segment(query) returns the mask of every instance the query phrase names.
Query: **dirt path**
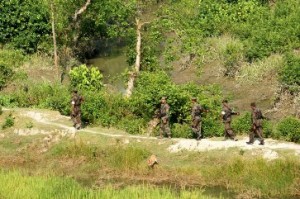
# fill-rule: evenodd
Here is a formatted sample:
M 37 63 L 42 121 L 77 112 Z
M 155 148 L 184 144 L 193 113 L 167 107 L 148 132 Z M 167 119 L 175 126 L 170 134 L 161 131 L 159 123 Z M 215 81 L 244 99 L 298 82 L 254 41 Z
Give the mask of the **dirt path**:
M 197 141 L 193 139 L 172 138 L 169 146 L 167 150 L 172 153 L 176 153 L 184 150 L 191 151 L 202 151 L 217 150 L 233 148 L 237 148 L 240 150 L 251 150 L 254 155 L 262 155 L 266 159 L 275 159 L 279 157 L 278 150 L 289 150 L 294 151 L 294 155 L 300 156 L 300 145 L 295 143 L 279 141 L 271 139 L 266 139 L 264 146 L 259 145 L 258 141 L 251 145 L 247 145 L 248 137 L 240 137 L 239 141 L 233 141 L 229 140 L 225 141 L 222 141 L 222 138 L 202 139 L 201 141 Z M 21 117 L 28 117 L 36 122 L 58 128 L 63 129 L 68 133 L 75 134 L 79 132 L 83 132 L 100 135 L 108 137 L 117 137 L 127 139 L 155 140 L 158 138 L 153 137 L 138 135 L 130 135 L 122 131 L 111 129 L 100 129 L 92 128 L 88 127 L 81 130 L 77 131 L 73 128 L 69 117 L 60 115 L 58 112 L 45 110 L 35 110 L 17 109 L 13 111 L 18 113 Z M 162 139 L 162 141 L 166 141 L 170 139 Z M 7 111 L 10 109 L 3 109 Z

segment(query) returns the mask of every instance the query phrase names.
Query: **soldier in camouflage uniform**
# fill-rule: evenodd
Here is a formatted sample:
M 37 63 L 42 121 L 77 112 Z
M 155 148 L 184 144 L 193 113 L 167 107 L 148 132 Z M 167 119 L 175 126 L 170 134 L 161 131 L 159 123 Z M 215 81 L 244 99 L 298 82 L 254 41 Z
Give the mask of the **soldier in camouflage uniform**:
M 252 111 L 252 127 L 250 131 L 249 138 L 249 142 L 246 143 L 249 144 L 253 144 L 254 142 L 254 136 L 256 135 L 258 136 L 260 141 L 260 145 L 264 145 L 263 133 L 262 126 L 262 122 L 263 118 L 264 118 L 260 109 L 256 107 L 256 105 L 254 102 L 250 104 Z
M 203 112 L 203 108 L 197 103 L 197 99 L 193 97 L 192 100 L 192 110 L 191 114 L 192 118 L 192 130 L 197 137 L 196 139 L 199 140 L 201 139 L 202 133 L 201 129 L 202 125 L 201 113 Z
M 82 127 L 81 120 L 81 105 L 83 101 L 83 97 L 78 94 L 77 90 L 74 90 L 72 95 L 71 104 L 71 118 L 73 122 L 73 126 L 77 129 L 80 129 Z
M 166 97 L 162 97 L 161 101 L 161 105 L 159 114 L 160 118 L 160 138 L 164 137 L 163 136 L 163 134 L 167 134 L 168 138 L 171 138 L 171 133 L 169 125 L 169 114 L 170 106 L 167 104 Z
M 232 115 L 239 115 L 239 113 L 237 112 L 235 112 L 229 107 L 227 99 L 222 101 L 223 108 L 221 113 L 222 115 L 222 119 L 224 124 L 225 130 L 224 137 L 225 141 L 228 137 L 231 139 L 235 141 L 239 140 L 235 138 L 235 135 L 231 127 Z

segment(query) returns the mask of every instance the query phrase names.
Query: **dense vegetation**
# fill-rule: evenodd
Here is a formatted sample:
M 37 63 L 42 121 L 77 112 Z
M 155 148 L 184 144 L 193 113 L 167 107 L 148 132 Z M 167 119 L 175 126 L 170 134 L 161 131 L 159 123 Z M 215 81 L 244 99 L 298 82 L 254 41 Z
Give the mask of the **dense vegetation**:
M 168 96 L 168 100 L 171 106 L 171 119 L 173 135 L 177 137 L 193 137 L 189 128 L 190 118 L 190 98 L 195 95 L 201 104 L 210 111 L 204 115 L 203 131 L 206 136 L 222 136 L 222 125 L 219 120 L 220 102 L 223 97 L 221 89 L 217 86 L 201 86 L 191 83 L 183 85 L 177 85 L 172 82 L 168 74 L 172 67 L 173 63 L 183 57 L 187 57 L 200 67 L 216 58 L 208 39 L 229 34 L 231 38 L 219 52 L 219 56 L 225 68 L 224 75 L 232 77 L 238 73 L 242 62 L 254 63 L 266 59 L 274 54 L 284 54 L 283 65 L 276 68 L 281 84 L 292 93 L 299 93 L 299 77 L 300 65 L 297 50 L 300 46 L 300 3 L 296 0 L 281 0 L 274 2 L 266 0 L 214 0 L 192 1 L 188 0 L 176 1 L 172 0 L 164 1 L 158 8 L 156 2 L 148 1 L 141 2 L 133 0 L 123 1 L 117 0 L 91 3 L 84 12 L 77 16 L 75 14 L 87 1 L 64 1 L 60 0 L 50 1 L 15 0 L 0 2 L 0 21 L 1 27 L 0 42 L 2 46 L 0 53 L 0 89 L 5 88 L 11 81 L 18 82 L 13 91 L 0 96 L 1 105 L 10 106 L 51 108 L 59 111 L 64 114 L 69 114 L 69 106 L 70 90 L 77 87 L 85 98 L 85 102 L 83 106 L 83 119 L 88 124 L 99 124 L 105 126 L 115 126 L 126 130 L 131 133 L 143 133 L 149 120 L 153 117 L 155 111 L 158 107 L 160 96 Z M 119 94 L 110 93 L 103 85 L 101 73 L 93 67 L 89 69 L 83 65 L 79 66 L 80 61 L 91 56 L 101 49 L 97 48 L 95 40 L 100 41 L 104 47 L 109 42 L 127 45 L 128 49 L 127 53 L 128 63 L 133 64 L 135 60 L 135 18 L 139 18 L 148 22 L 143 29 L 141 72 L 138 77 L 132 97 L 126 100 Z M 73 68 L 70 72 L 66 71 L 71 81 L 62 85 L 50 83 L 33 83 L 27 80 L 27 75 L 21 72 L 18 67 L 28 60 L 32 53 L 52 54 L 53 49 L 51 27 L 52 22 L 55 27 L 61 71 Z M 249 129 L 249 113 L 239 117 L 233 125 L 235 130 L 240 133 L 246 133 Z M 270 121 L 265 121 L 266 136 L 278 137 L 281 128 L 274 128 Z M 150 8 L 155 8 L 155 14 L 147 18 Z M 296 141 L 297 139 L 281 135 L 286 139 Z
M 170 75 L 178 64 L 183 71 L 191 65 L 199 67 L 197 73 L 206 66 L 217 63 L 221 65 L 223 77 L 230 80 L 241 76 L 251 83 L 272 74 L 282 92 L 299 97 L 300 85 L 300 0 L 294 0 L 126 0 L 93 1 L 83 0 L 0 0 L 0 115 L 1 119 L 0 152 L 0 198 L 213 198 L 223 198 L 221 193 L 227 193 L 229 198 L 282 198 L 299 197 L 300 162 L 294 151 L 282 150 L 277 152 L 281 158 L 274 160 L 265 160 L 260 156 L 270 151 L 235 149 L 194 152 L 166 153 L 166 147 L 175 140 L 135 140 L 118 138 L 103 137 L 79 131 L 74 139 L 63 137 L 57 142 L 48 142 L 42 134 L 21 137 L 12 132 L 13 128 L 24 128 L 28 131 L 38 125 L 31 121 L 21 120 L 14 112 L 7 111 L 1 107 L 24 107 L 56 110 L 65 115 L 70 115 L 70 105 L 71 91 L 76 88 L 84 98 L 82 109 L 82 118 L 85 125 L 121 128 L 130 134 L 146 134 L 148 122 L 152 120 L 160 104 L 161 97 L 166 96 L 171 108 L 170 118 L 172 137 L 192 138 L 190 109 L 192 97 L 196 97 L 201 105 L 208 111 L 203 114 L 203 133 L 205 137 L 222 136 L 224 128 L 220 118 L 221 104 L 224 94 L 221 86 L 213 84 L 203 86 L 193 82 L 175 85 Z M 105 56 L 110 46 L 126 48 L 127 63 L 131 66 L 136 62 L 137 18 L 142 23 L 141 68 L 139 74 L 129 73 L 137 76 L 132 95 L 126 99 L 121 92 L 117 92 L 104 82 L 103 74 L 96 67 L 88 66 L 86 60 L 100 53 Z M 300 143 L 300 120 L 292 115 L 273 121 L 267 119 L 263 121 L 264 136 Z M 251 126 L 251 112 L 244 112 L 234 118 L 232 126 L 237 134 L 247 134 Z M 159 156 L 159 165 L 154 169 L 149 169 L 146 164 L 146 159 L 152 154 Z M 55 46 L 57 48 L 59 67 L 54 69 L 53 62 Z M 214 194 L 206 194 L 207 187 L 213 187 Z M 126 73 L 121 76 L 126 82 L 130 75 Z M 160 127 L 156 127 L 152 136 L 157 135 Z M 56 35 L 56 44 L 53 40 L 53 31 Z M 228 96 L 231 102 L 236 96 Z M 56 72 L 61 76 L 59 82 Z

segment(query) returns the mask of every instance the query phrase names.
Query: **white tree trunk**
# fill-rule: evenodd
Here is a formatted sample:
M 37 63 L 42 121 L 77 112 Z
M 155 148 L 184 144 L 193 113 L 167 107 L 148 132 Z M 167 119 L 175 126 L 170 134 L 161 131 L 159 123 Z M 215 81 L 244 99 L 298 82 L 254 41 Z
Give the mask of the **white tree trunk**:
M 75 13 L 73 17 L 73 20 L 76 21 L 77 21 L 77 19 L 78 15 L 82 14 L 87 8 L 91 2 L 91 0 L 87 0 L 84 6 L 83 6 L 77 11 Z
M 53 48 L 54 58 L 54 63 L 56 71 L 57 78 L 60 79 L 60 71 L 58 63 L 57 45 L 56 38 L 55 23 L 54 10 L 53 1 L 51 1 L 51 20 L 52 30 L 53 42 L 53 46 L 54 50 Z
M 140 70 L 141 54 L 141 42 L 142 38 L 141 33 L 141 28 L 144 23 L 140 23 L 139 19 L 136 19 L 136 23 L 137 27 L 136 32 L 137 36 L 136 49 L 136 59 L 135 66 L 133 72 L 131 72 L 127 86 L 126 92 L 125 95 L 126 97 L 130 97 L 132 94 L 132 93 L 134 86 L 134 82 Z

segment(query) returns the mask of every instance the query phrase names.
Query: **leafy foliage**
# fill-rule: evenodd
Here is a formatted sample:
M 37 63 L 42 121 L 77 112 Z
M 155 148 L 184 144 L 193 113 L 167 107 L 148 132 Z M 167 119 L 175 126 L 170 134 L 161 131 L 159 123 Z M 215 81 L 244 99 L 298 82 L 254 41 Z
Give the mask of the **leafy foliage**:
M 167 52 L 171 49 L 173 53 L 171 57 L 182 57 L 183 55 L 193 53 L 200 64 L 203 62 L 202 57 L 206 52 L 211 50 L 209 46 L 205 46 L 205 42 L 206 38 L 228 34 L 233 36 L 241 42 L 238 46 L 228 46 L 225 52 L 225 65 L 233 68 L 241 57 L 250 62 L 267 57 L 273 53 L 280 53 L 299 48 L 300 44 L 299 30 L 300 10 L 300 2 L 296 0 L 278 1 L 271 7 L 267 1 L 253 0 L 242 1 L 242 0 L 233 1 L 225 0 L 207 0 L 197 1 L 183 0 L 181 1 L 169 1 L 169 5 L 161 9 L 159 15 L 161 19 L 157 25 L 163 33 L 166 42 L 163 43 L 163 54 L 170 54 Z
M 27 52 L 31 53 L 36 51 L 40 43 L 47 39 L 50 33 L 50 23 L 48 23 L 49 18 L 49 14 L 47 9 L 43 3 L 43 1 L 25 0 L 27 1 L 17 0 L 10 1 L 0 1 L 0 14 L 1 12 L 0 21 L 0 43 L 10 43 L 15 47 L 24 49 Z
M 170 106 L 170 119 L 171 123 L 178 123 L 174 130 L 186 129 L 186 127 L 178 127 L 179 124 L 185 125 L 190 123 L 191 99 L 192 96 L 199 98 L 199 103 L 205 108 L 210 110 L 206 119 L 205 118 L 203 124 L 204 134 L 207 136 L 217 135 L 221 132 L 219 122 L 219 114 L 221 99 L 219 88 L 214 86 L 200 87 L 194 84 L 181 85 L 177 85 L 173 83 L 165 72 L 158 72 L 154 73 L 146 72 L 142 72 L 139 77 L 136 83 L 136 87 L 130 102 L 132 107 L 133 113 L 138 116 L 149 120 L 154 114 L 155 110 L 159 108 L 161 97 L 166 96 L 168 103 Z M 182 136 L 186 136 L 190 137 L 190 133 L 186 132 Z
M 4 88 L 9 81 L 12 80 L 15 74 L 15 73 L 14 69 L 22 64 L 25 59 L 25 57 L 21 51 L 9 49 L 3 48 L 5 49 L 0 50 L 0 90 Z
M 292 117 L 289 117 L 285 118 L 281 121 L 280 122 L 277 127 L 277 136 L 281 137 L 287 140 L 288 141 L 299 142 L 300 140 L 300 120 L 296 118 Z
M 2 129 L 4 129 L 14 126 L 14 118 L 11 112 L 5 119 L 4 123 L 2 125 Z
M 233 120 L 232 125 L 232 129 L 233 127 L 234 131 L 240 134 L 246 133 L 250 133 L 249 132 L 251 128 L 252 123 L 251 122 L 251 114 L 250 112 L 246 112 L 244 113 L 240 116 L 239 116 Z
M 299 91 L 300 81 L 300 57 L 290 54 L 287 54 L 284 60 L 284 65 L 280 72 L 280 78 L 282 83 L 291 91 Z
M 95 91 L 100 90 L 103 86 L 102 80 L 103 76 L 97 68 L 93 67 L 88 68 L 86 65 L 80 65 L 82 66 L 74 67 L 69 73 L 71 81 L 71 87 L 74 88 L 81 90 Z

